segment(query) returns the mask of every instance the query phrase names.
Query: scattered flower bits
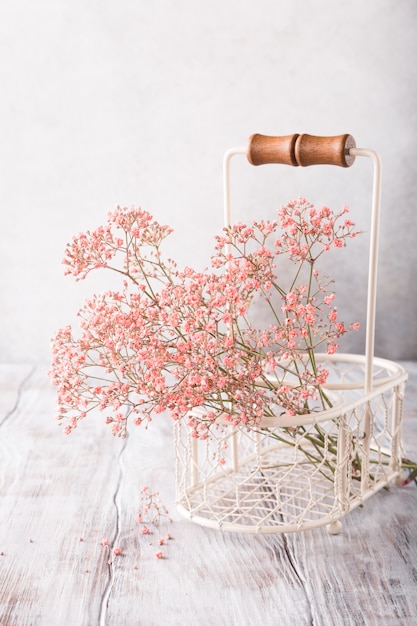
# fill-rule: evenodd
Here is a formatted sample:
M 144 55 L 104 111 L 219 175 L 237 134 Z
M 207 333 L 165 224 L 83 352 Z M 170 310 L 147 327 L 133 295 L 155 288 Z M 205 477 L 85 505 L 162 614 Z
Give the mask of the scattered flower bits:
M 115 556 L 120 556 L 123 552 L 123 548 L 121 547 L 114 547 L 111 553 Z M 106 550 L 106 551 L 110 551 L 110 546 L 108 538 L 104 538 L 100 543 Z M 110 557 L 107 561 L 109 565 L 112 565 L 113 561 Z
M 158 492 L 152 492 L 149 487 L 143 486 L 141 490 L 140 505 L 136 518 L 138 522 L 143 522 L 145 521 L 150 524 L 154 524 L 159 523 L 163 520 L 167 520 L 169 522 L 173 522 L 166 507 L 162 502 Z M 147 528 L 145 525 L 141 528 Z M 142 534 L 146 534 L 144 531 Z
M 162 523 L 171 523 L 172 520 L 166 507 L 162 502 L 158 492 L 154 492 L 148 486 L 143 486 L 141 490 L 140 507 L 137 513 L 136 519 L 141 525 L 139 533 L 143 536 L 155 536 L 157 528 L 159 530 Z M 160 547 L 165 546 L 173 538 L 168 531 L 164 537 L 159 536 L 155 541 L 156 545 Z M 158 550 L 155 554 L 156 558 L 161 559 L 165 558 L 165 554 L 162 550 Z M 150 541 L 150 546 L 154 545 L 154 541 Z
M 166 552 L 169 543 L 172 539 L 172 535 L 169 532 L 161 533 L 163 525 L 173 522 L 166 507 L 162 502 L 158 492 L 152 490 L 145 485 L 141 490 L 140 495 L 140 507 L 137 513 L 136 520 L 139 524 L 139 533 L 143 538 L 143 545 L 155 550 L 154 555 L 158 560 L 167 559 Z M 113 557 L 119 557 L 124 554 L 126 548 L 119 546 L 112 546 L 112 542 L 108 537 L 104 537 L 100 542 L 107 555 L 107 561 L 108 565 L 114 565 Z M 132 569 L 140 570 L 140 564 L 135 564 Z M 79 542 L 85 541 L 81 536 Z M 165 552 L 160 548 L 165 547 Z
M 143 538 L 143 545 L 147 545 L 152 549 L 158 548 L 154 553 L 157 559 L 160 560 L 167 558 L 165 552 L 173 536 L 168 532 L 161 533 L 163 525 L 171 523 L 172 521 L 167 508 L 162 502 L 158 492 L 152 490 L 147 486 L 142 486 L 140 494 L 140 507 L 137 512 L 136 521 L 140 524 L 139 529 L 139 533 Z M 104 537 L 99 543 L 107 552 L 109 565 L 113 564 L 113 557 L 120 557 L 124 552 L 124 548 L 119 546 L 112 547 L 108 537 Z M 140 569 L 136 563 L 133 569 Z M 79 542 L 84 541 L 80 537 Z M 160 548 L 165 547 L 165 551 Z

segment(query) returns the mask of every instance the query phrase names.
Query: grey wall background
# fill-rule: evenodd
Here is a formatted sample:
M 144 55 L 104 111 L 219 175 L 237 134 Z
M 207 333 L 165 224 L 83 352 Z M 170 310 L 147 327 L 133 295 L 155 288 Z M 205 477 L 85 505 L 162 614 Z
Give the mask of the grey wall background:
M 169 252 L 181 262 L 203 267 L 208 263 L 214 235 L 222 228 L 222 156 L 229 147 L 243 145 L 252 132 L 283 135 L 295 132 L 329 135 L 351 132 L 359 145 L 379 151 L 384 167 L 376 353 L 389 358 L 417 359 L 417 300 L 414 276 L 417 258 L 416 177 L 417 81 L 417 4 L 409 0 L 354 0 L 344 4 L 328 0 L 214 0 L 200 3 L 189 0 L 120 0 L 116 2 L 97 0 L 18 0 L 0 5 L 0 128 L 0 188 L 1 210 L 0 247 L 0 361 L 48 361 L 49 339 L 57 327 L 72 321 L 85 296 L 107 285 L 103 275 L 78 284 L 63 276 L 61 260 L 66 242 L 77 232 L 100 225 L 116 203 L 141 206 L 175 229 Z M 252 168 L 242 160 L 233 164 L 233 191 L 235 218 L 271 217 L 280 205 L 298 195 L 337 208 L 348 203 L 357 222 L 367 230 L 371 192 L 371 164 L 363 159 L 348 170 L 325 167 L 298 169 L 276 167 Z M 366 234 L 330 264 L 337 279 L 338 305 L 346 321 L 363 320 L 366 296 L 367 238 Z M 347 349 L 362 352 L 363 336 L 358 333 Z

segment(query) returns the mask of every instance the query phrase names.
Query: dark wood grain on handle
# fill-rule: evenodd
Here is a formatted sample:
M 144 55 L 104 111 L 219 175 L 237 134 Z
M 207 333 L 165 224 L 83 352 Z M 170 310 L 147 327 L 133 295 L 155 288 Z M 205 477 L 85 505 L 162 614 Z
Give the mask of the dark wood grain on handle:
M 356 147 L 354 138 L 349 134 L 328 137 L 303 134 L 296 134 L 285 136 L 268 136 L 254 133 L 249 139 L 247 151 L 247 158 L 252 165 L 275 164 L 283 164 L 295 166 L 305 166 L 321 164 L 334 165 L 342 167 L 350 167 L 356 158 L 350 154 L 350 148 Z
M 295 134 L 287 136 L 269 136 L 258 134 L 253 134 L 249 139 L 247 154 L 247 158 L 252 165 L 273 164 L 283 164 L 297 166 L 297 162 L 295 158 L 295 147 L 296 141 L 299 135 Z
M 334 165 L 344 167 L 350 167 L 356 158 L 349 153 L 350 148 L 356 147 L 355 140 L 351 135 L 347 134 L 329 137 L 322 137 L 305 134 L 301 134 L 297 139 L 295 147 L 295 157 L 298 165 L 305 166 L 321 164 Z

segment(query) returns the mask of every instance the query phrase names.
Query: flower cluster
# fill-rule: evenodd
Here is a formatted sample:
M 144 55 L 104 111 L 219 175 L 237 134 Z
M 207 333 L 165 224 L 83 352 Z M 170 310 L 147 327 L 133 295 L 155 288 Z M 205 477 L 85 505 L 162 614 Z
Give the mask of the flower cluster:
M 137 424 L 146 423 L 155 415 L 168 411 L 175 420 L 187 419 L 196 437 L 206 437 L 210 426 L 219 420 L 236 425 L 255 426 L 265 417 L 282 414 L 290 415 L 308 413 L 315 405 L 325 409 L 329 402 L 322 389 L 329 372 L 314 359 L 316 351 L 336 352 L 340 336 L 359 324 L 345 325 L 339 318 L 330 281 L 319 275 L 317 260 L 331 248 L 341 248 L 357 234 L 345 208 L 336 214 L 326 207 L 318 209 L 300 197 L 280 209 L 276 220 L 231 225 L 217 238 L 210 268 L 200 272 L 188 267 L 179 270 L 172 260 L 164 259 L 160 248 L 172 229 L 158 223 L 145 210 L 116 208 L 108 217 L 107 225 L 74 238 L 67 248 L 64 260 L 66 273 L 83 280 L 93 269 L 104 268 L 117 273 L 121 279 L 120 289 L 92 296 L 79 311 L 80 331 L 77 337 L 70 326 L 59 329 L 52 343 L 53 360 L 50 375 L 58 390 L 59 420 L 65 421 L 65 432 L 70 433 L 91 410 L 100 409 L 115 435 L 125 436 L 129 416 Z M 251 318 L 251 310 L 260 299 L 270 310 L 271 323 L 265 327 L 256 326 Z M 203 406 L 203 413 L 192 410 Z M 288 272 L 288 259 L 293 271 Z

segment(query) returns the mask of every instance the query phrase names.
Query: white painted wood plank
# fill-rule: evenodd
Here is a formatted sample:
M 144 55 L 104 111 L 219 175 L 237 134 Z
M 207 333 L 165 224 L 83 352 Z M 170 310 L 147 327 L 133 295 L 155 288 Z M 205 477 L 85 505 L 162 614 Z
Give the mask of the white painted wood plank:
M 119 478 L 117 466 L 114 462 L 121 444 L 92 421 L 82 434 L 77 432 L 75 438 L 66 438 L 53 419 L 55 411 L 53 393 L 43 370 L 37 370 L 25 384 L 17 406 L 12 415 L 0 429 L 0 551 L 4 553 L 0 557 L 0 624 L 10 626 L 73 624 L 87 625 L 96 624 L 102 597 L 109 578 L 108 556 L 99 541 L 105 536 L 111 536 L 114 531 L 115 512 L 112 498 Z

